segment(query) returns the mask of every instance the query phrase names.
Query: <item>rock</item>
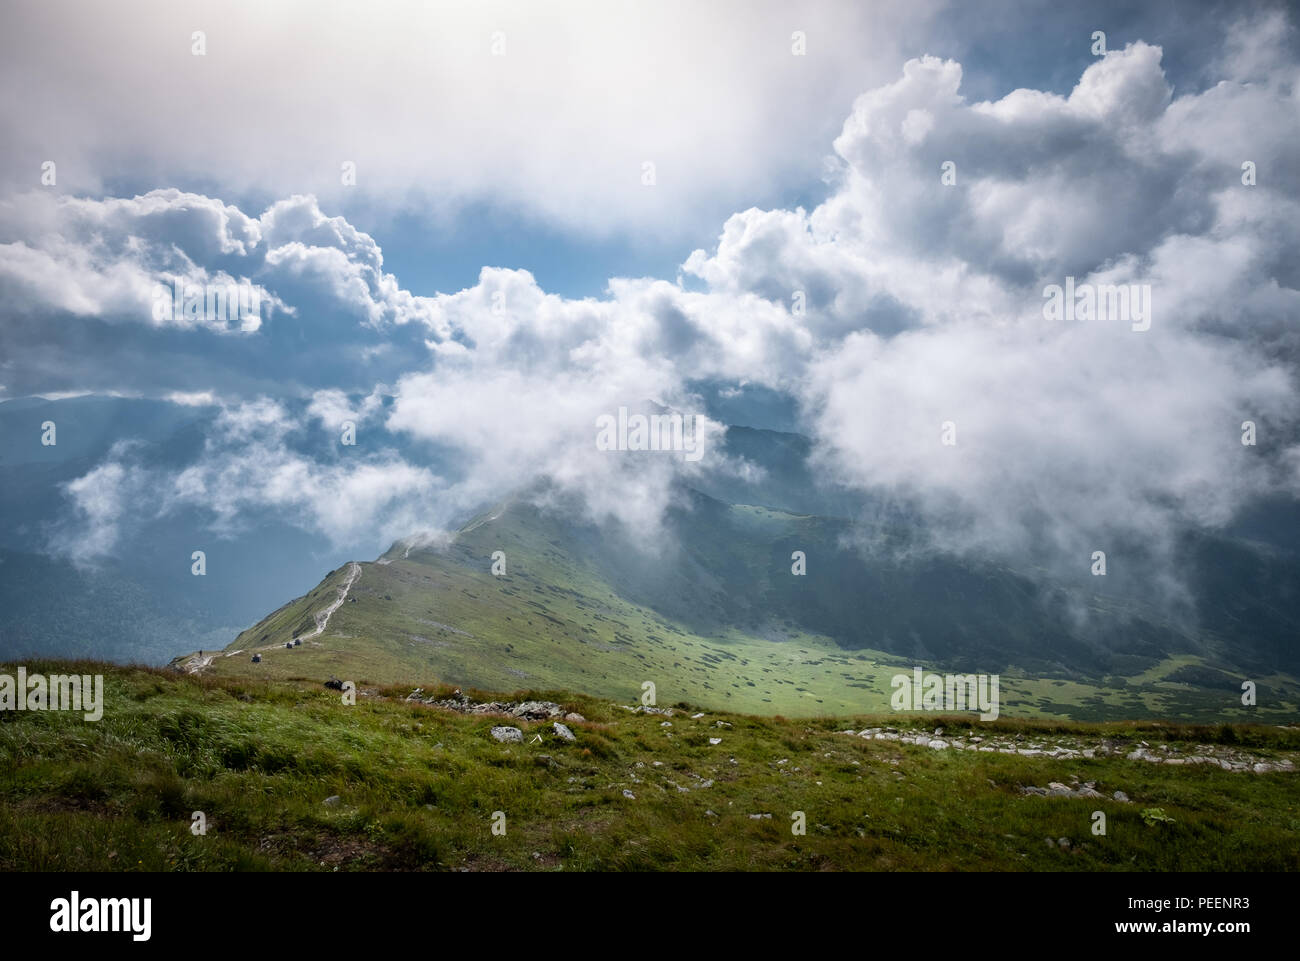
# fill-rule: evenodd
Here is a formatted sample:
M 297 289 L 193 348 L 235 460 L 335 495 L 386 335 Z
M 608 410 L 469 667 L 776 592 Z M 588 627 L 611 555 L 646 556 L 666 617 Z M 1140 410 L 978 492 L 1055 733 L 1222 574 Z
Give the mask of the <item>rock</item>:
M 341 803 L 341 796 L 336 795 L 325 798 L 323 802 L 326 806 L 336 806 Z
M 565 715 L 564 720 L 569 723 L 581 723 L 585 722 L 585 717 L 577 713 L 571 712 Z
M 526 701 L 518 704 L 509 710 L 510 714 L 516 717 L 538 720 L 562 716 L 563 712 L 559 705 L 552 702 Z
M 722 739 L 720 738 L 709 738 L 709 744 L 715 746 L 721 743 Z
M 943 740 L 935 738 L 929 741 L 928 746 L 934 749 L 947 749 L 949 745 Z
M 635 795 L 631 791 L 627 789 L 623 789 L 622 793 L 624 797 L 628 799 L 634 800 L 636 799 Z
M 496 726 L 491 729 L 491 734 L 498 742 L 507 743 L 522 743 L 522 732 L 519 728 L 504 726 Z
M 1057 844 L 1060 848 L 1064 849 L 1068 849 L 1070 846 L 1070 842 L 1068 838 L 1062 837 L 1057 839 Z
M 673 727 L 672 722 L 668 721 L 665 721 L 660 724 L 661 727 Z
M 934 736 L 937 737 L 941 736 L 945 730 L 941 727 L 934 728 Z
M 705 716 L 703 712 L 702 712 L 691 715 L 692 719 L 699 719 Z
M 1129 803 L 1130 799 L 1125 792 L 1116 790 L 1113 795 L 1113 799 L 1118 802 L 1125 803 Z
M 553 729 L 555 734 L 563 740 L 567 742 L 574 742 L 576 738 L 572 731 L 564 724 L 559 722 L 553 722 Z

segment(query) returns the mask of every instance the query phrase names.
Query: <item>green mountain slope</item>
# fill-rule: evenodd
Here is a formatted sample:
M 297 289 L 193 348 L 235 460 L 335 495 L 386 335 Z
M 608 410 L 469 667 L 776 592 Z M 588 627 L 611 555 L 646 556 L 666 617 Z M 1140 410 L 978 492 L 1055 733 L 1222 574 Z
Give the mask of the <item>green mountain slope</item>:
M 331 675 L 364 683 L 404 683 L 419 678 L 487 689 L 545 686 L 634 702 L 651 681 L 661 703 L 685 701 L 715 708 L 791 716 L 888 711 L 891 676 L 914 668 L 1000 674 L 1003 714 L 1091 719 L 1152 716 L 1223 720 L 1257 715 L 1296 716 L 1300 689 L 1291 676 L 1252 673 L 1262 693 L 1257 709 L 1241 707 L 1237 669 L 1213 637 L 1189 635 L 1144 614 L 1130 602 L 1096 591 L 1084 627 L 1069 631 L 1049 589 L 1013 570 L 929 555 L 905 561 L 906 551 L 861 552 L 848 546 L 848 522 L 725 503 L 687 490 L 671 514 L 663 543 L 637 543 L 626 533 L 575 520 L 575 511 L 539 508 L 521 497 L 473 520 L 444 545 L 397 544 L 378 560 L 333 570 L 312 593 L 291 602 L 242 634 L 219 655 L 177 659 L 185 668 L 214 674 L 323 679 Z M 804 551 L 808 574 L 793 575 L 791 554 Z M 505 575 L 492 574 L 494 553 L 504 554 Z

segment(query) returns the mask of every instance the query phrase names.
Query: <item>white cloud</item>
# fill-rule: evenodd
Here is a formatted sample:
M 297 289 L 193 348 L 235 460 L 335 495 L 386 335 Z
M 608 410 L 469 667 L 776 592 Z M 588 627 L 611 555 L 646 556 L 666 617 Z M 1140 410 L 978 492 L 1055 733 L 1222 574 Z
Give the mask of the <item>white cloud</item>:
M 907 61 L 900 77 L 860 95 L 834 144 L 842 165 L 831 196 L 811 210 L 745 210 L 727 219 L 715 250 L 691 253 L 680 280 L 614 279 L 604 299 L 570 300 L 544 291 L 528 271 L 484 269 L 476 285 L 456 293 L 414 298 L 387 272 L 375 241 L 302 196 L 274 206 L 258 220 L 205 210 L 201 235 L 266 263 L 255 276 L 292 306 L 312 298 L 358 323 L 391 333 L 413 322 L 430 349 L 393 382 L 386 429 L 459 452 L 466 479 L 446 482 L 388 452 L 318 466 L 285 449 L 284 438 L 299 428 L 273 400 L 227 408 L 205 462 L 177 481 L 178 500 L 205 499 L 225 523 L 252 506 L 270 506 L 341 539 L 374 526 L 401 534 L 447 522 L 457 511 L 544 477 L 581 496 L 594 517 L 614 516 L 641 531 L 653 531 L 675 481 L 698 469 L 681 460 L 612 457 L 594 449 L 594 417 L 649 400 L 696 413 L 690 383 L 703 379 L 770 387 L 796 397 L 827 479 L 906 500 L 925 512 L 940 545 L 1034 559 L 1083 555 L 1116 537 L 1139 538 L 1158 554 L 1182 528 L 1221 526 L 1248 501 L 1270 491 L 1296 492 L 1297 361 L 1295 256 L 1300 185 L 1280 161 L 1297 138 L 1290 67 L 1274 82 L 1226 82 L 1201 93 L 1175 97 L 1160 70 L 1160 49 L 1137 42 L 1090 65 L 1068 97 L 1021 89 L 991 104 L 964 101 L 959 64 L 931 57 Z M 1135 333 L 1126 321 L 1045 321 L 1042 289 L 1071 275 L 1080 283 L 1150 284 L 1155 309 L 1150 331 Z M 382 406 L 378 387 L 358 405 L 342 390 L 316 393 L 310 417 L 376 419 Z M 1279 117 L 1234 148 L 1238 117 Z M 1269 425 L 1258 449 L 1239 444 L 1244 419 Z M 1261 157 L 1259 185 L 1241 185 L 1239 156 Z M 942 422 L 957 423 L 958 446 L 940 444 Z M 956 186 L 940 183 L 944 160 L 957 163 Z M 168 211 L 180 201 L 163 197 L 147 203 Z
M 219 11 L 194 2 L 152 3 L 137 0 L 108 7 L 57 1 L 10 11 L 0 46 L 0 74 L 7 88 L 27 91 L 0 104 L 0 138 L 9 185 L 36 186 L 43 159 L 58 162 L 58 189 L 84 194 L 129 177 L 176 184 L 190 177 L 226 194 L 283 196 L 305 190 L 335 205 L 348 189 L 395 210 L 413 204 L 437 211 L 473 202 L 502 204 L 553 224 L 594 232 L 674 233 L 786 181 L 815 177 L 828 130 L 859 88 L 883 79 L 898 60 L 898 47 L 942 6 L 934 0 L 898 5 L 855 5 L 819 0 L 792 8 L 775 0 L 667 1 L 650 6 L 570 0 L 549 4 L 387 3 L 326 14 L 306 0 L 225 4 Z M 656 163 L 659 184 L 649 190 L 640 181 L 643 161 Z M 357 186 L 341 186 L 342 162 L 356 163 Z M 191 33 L 206 31 L 206 56 L 192 55 Z M 793 31 L 807 35 L 807 55 L 792 56 Z M 111 96 L 87 98 L 86 90 L 111 91 Z M 492 55 L 498 32 L 505 55 Z

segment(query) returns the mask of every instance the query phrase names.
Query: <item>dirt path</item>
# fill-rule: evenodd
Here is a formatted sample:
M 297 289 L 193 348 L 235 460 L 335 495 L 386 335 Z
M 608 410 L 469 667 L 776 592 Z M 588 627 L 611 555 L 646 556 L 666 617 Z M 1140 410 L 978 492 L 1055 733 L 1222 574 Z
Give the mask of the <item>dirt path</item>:
M 355 562 L 350 562 L 347 580 L 338 591 L 337 599 L 324 609 L 315 614 L 316 629 L 311 633 L 298 636 L 304 641 L 321 635 L 326 628 L 330 618 L 345 602 L 349 592 L 361 573 L 360 565 Z
M 316 625 L 315 630 L 307 634 L 299 635 L 299 640 L 307 640 L 320 636 L 327 627 L 331 617 L 345 602 L 352 587 L 361 574 L 361 566 L 355 562 L 350 562 L 347 578 L 344 584 L 339 587 L 336 599 L 327 606 L 313 615 Z M 278 642 L 257 647 L 227 652 L 217 651 L 210 654 L 199 652 L 183 663 L 184 670 L 190 674 L 198 674 L 210 666 L 217 656 L 229 657 L 244 653 L 276 649 L 283 646 Z

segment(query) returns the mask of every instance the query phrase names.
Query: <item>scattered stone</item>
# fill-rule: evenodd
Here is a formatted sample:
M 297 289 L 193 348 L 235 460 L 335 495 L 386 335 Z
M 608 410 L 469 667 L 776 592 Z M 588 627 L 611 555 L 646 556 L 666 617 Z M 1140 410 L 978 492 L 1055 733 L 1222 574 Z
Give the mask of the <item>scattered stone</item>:
M 1125 792 L 1117 790 L 1113 795 L 1113 799 L 1118 802 L 1125 803 L 1130 803 L 1130 799 Z
M 526 701 L 512 706 L 508 712 L 516 717 L 534 720 L 540 720 L 563 716 L 564 712 L 559 705 L 552 702 Z
M 945 741 L 937 738 L 929 741 L 928 746 L 934 749 L 947 749 L 950 745 Z
M 341 796 L 336 795 L 325 798 L 323 802 L 326 806 L 338 806 L 341 802 Z
M 556 735 L 566 742 L 574 742 L 576 738 L 572 731 L 564 724 L 559 722 L 553 722 L 553 729 Z
M 565 715 L 564 720 L 569 723 L 582 723 L 586 721 L 585 717 L 578 713 L 570 712 Z
M 623 789 L 622 793 L 624 797 L 628 799 L 634 800 L 636 799 L 635 795 L 631 791 L 627 789 Z
M 722 739 L 720 738 L 709 738 L 709 744 L 715 746 L 721 743 Z
M 507 743 L 522 743 L 522 732 L 519 728 L 502 726 L 496 726 L 491 729 L 491 734 L 498 742 Z

